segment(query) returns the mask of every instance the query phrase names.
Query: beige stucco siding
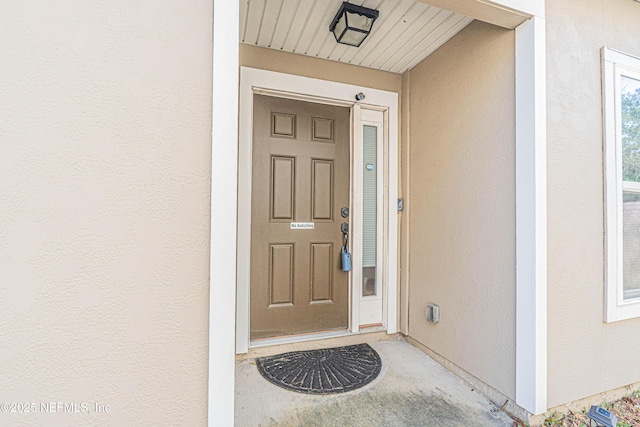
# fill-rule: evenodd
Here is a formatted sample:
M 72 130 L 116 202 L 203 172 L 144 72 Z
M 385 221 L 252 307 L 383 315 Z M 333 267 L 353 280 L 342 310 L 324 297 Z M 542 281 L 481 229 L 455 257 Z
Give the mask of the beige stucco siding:
M 409 335 L 487 384 L 510 397 L 515 396 L 515 161 L 514 32 L 475 21 L 404 77 L 410 80 L 410 157 L 408 206 L 410 235 L 404 237 L 409 239 Z M 426 322 L 425 309 L 427 302 L 440 305 L 441 319 L 439 325 Z
M 588 0 L 579 2 L 568 0 L 547 1 L 548 149 L 548 298 L 549 310 L 548 325 L 548 401 L 550 407 L 636 382 L 640 380 L 640 318 L 609 324 L 603 323 L 603 286 L 604 264 L 603 239 L 602 98 L 601 91 L 601 48 L 605 46 L 640 57 L 640 3 L 629 0 Z
M 0 402 L 86 403 L 92 412 L 94 402 L 110 406 L 110 413 L 44 413 L 39 406 L 36 414 L 0 414 L 0 425 L 205 425 L 207 412 L 207 368 L 210 156 L 211 148 L 211 1 L 165 2 L 142 0 L 115 0 L 103 3 L 65 0 L 53 2 L 4 1 L 0 6 L 0 94 L 0 379 Z
M 240 65 L 249 67 L 331 81 L 367 87 L 400 93 L 402 84 L 402 76 L 398 74 L 326 60 L 270 49 L 240 43 Z

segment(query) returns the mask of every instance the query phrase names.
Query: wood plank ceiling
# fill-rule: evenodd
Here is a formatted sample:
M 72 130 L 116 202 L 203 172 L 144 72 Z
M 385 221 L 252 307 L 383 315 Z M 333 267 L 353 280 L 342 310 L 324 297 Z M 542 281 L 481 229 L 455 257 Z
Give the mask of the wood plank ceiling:
M 350 0 L 351 3 L 378 10 L 380 14 L 373 26 L 371 34 L 359 48 L 338 44 L 328 28 L 343 0 L 241 0 L 240 20 L 240 36 L 243 43 L 367 67 L 402 74 L 416 65 L 456 34 L 471 22 L 471 18 L 411 0 Z

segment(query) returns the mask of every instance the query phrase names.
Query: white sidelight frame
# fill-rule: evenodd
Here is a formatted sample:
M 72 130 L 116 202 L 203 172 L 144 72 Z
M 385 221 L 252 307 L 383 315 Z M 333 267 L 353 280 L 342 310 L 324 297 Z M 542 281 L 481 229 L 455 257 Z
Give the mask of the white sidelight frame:
M 238 163 L 238 224 L 236 334 L 236 353 L 241 354 L 247 352 L 250 346 L 250 255 L 251 229 L 251 151 L 253 132 L 253 94 L 260 93 L 327 104 L 352 107 L 352 141 L 358 141 L 361 109 L 384 110 L 385 122 L 388 126 L 388 154 L 389 173 L 387 176 L 388 200 L 397 200 L 398 188 L 398 94 L 381 90 L 246 67 L 240 67 L 240 117 Z M 386 255 L 384 277 L 385 289 L 384 294 L 386 310 L 383 314 L 383 325 L 389 334 L 397 332 L 398 214 L 394 203 L 389 203 L 386 235 L 389 239 L 386 243 Z M 354 295 L 361 287 L 350 283 L 350 333 L 359 333 L 359 298 Z M 366 101 L 356 103 L 355 95 L 360 92 L 366 93 Z M 353 256 L 355 270 L 360 265 L 355 250 Z M 356 221 L 352 200 L 352 224 Z M 360 237 L 351 235 L 352 242 Z M 280 339 L 277 343 L 290 341 Z M 326 336 L 321 334 L 317 338 Z
M 516 404 L 534 414 L 543 414 L 547 408 L 547 254 L 546 133 L 546 54 L 545 19 L 540 17 L 533 17 L 516 28 L 516 240 Z
M 376 246 L 376 294 L 371 296 L 362 296 L 363 268 L 355 269 L 352 273 L 354 296 L 357 296 L 359 302 L 358 327 L 374 325 L 384 321 L 386 308 L 383 304 L 387 300 L 384 276 L 386 270 L 385 259 L 385 239 L 388 234 L 385 230 L 389 212 L 385 205 L 388 200 L 386 196 L 388 190 L 385 179 L 389 170 L 388 159 L 388 137 L 385 133 L 387 127 L 384 123 L 384 112 L 361 108 L 360 132 L 363 132 L 364 126 L 371 126 L 376 128 L 377 136 L 377 181 L 377 210 L 376 227 L 377 231 Z M 362 214 L 362 209 L 354 209 L 363 205 L 364 182 L 363 176 L 364 166 L 362 155 L 364 151 L 356 146 L 354 150 L 353 169 L 353 181 L 354 195 L 352 203 L 354 205 L 353 214 L 357 215 L 359 228 L 355 233 L 352 244 L 354 257 L 362 261 L 364 249 L 362 239 L 363 233 L 363 220 L 358 216 Z M 358 140 L 361 147 L 363 142 L 363 135 L 361 133 Z

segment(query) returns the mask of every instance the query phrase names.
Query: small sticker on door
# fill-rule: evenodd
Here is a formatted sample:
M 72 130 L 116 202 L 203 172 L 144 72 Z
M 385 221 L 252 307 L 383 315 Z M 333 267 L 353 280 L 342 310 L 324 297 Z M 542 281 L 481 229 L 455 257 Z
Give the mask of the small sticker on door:
M 293 229 L 314 229 L 314 223 L 312 222 L 293 222 L 291 223 L 290 224 L 290 228 Z
M 372 171 L 374 167 L 375 166 L 371 163 L 369 163 L 366 165 L 366 169 L 369 171 Z

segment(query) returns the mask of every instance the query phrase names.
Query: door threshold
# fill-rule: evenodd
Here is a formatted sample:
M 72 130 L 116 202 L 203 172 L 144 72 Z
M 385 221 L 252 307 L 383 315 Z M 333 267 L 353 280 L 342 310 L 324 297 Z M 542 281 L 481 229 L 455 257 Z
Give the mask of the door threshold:
M 294 351 L 311 350 L 323 348 L 328 348 L 374 342 L 388 340 L 396 338 L 399 334 L 398 333 L 388 334 L 383 326 L 378 326 L 361 329 L 360 332 L 353 333 L 347 330 L 337 330 L 300 335 L 262 339 L 252 341 L 248 352 L 244 354 L 236 354 L 237 361 L 279 354 Z
M 249 345 L 249 349 L 288 344 L 318 340 L 330 338 L 334 338 L 352 335 L 350 331 L 346 329 L 342 329 L 338 330 L 335 330 L 302 334 L 284 336 L 280 337 L 266 338 L 251 340 Z

